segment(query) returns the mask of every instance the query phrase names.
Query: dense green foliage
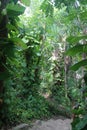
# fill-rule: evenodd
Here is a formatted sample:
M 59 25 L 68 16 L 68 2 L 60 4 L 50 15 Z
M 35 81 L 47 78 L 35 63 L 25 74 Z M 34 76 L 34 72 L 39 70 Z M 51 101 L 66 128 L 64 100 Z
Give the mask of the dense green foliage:
M 71 66 L 71 69 L 77 72 L 81 77 L 77 82 L 77 87 L 79 88 L 81 100 L 80 97 L 78 101 L 77 100 L 78 105 L 77 105 L 76 109 L 73 110 L 73 112 L 76 116 L 74 120 L 73 119 L 72 127 L 73 125 L 73 130 L 86 130 L 87 128 L 87 93 L 86 74 L 87 70 L 86 69 L 87 63 L 86 50 L 87 34 L 87 30 L 86 26 L 87 26 L 86 22 L 87 18 L 87 5 L 85 5 L 81 4 L 80 7 L 79 7 L 74 10 L 74 14 L 70 14 L 68 18 L 72 18 L 70 20 L 70 22 L 74 23 L 75 29 L 76 27 L 77 32 L 75 32 L 71 34 L 70 35 L 67 39 L 67 42 L 71 43 L 72 45 L 70 49 L 65 53 L 68 54 L 68 55 L 73 57 L 76 56 L 77 60 L 78 61 L 74 60 L 74 64 L 75 65 Z M 80 74 L 78 70 L 79 69 L 83 70 L 82 71 L 82 75 L 81 72 L 80 70 Z
M 0 5 L 0 52 L 0 126 L 5 125 L 5 129 L 9 124 L 12 125 L 22 122 L 27 122 L 33 119 L 47 118 L 54 114 L 58 114 L 60 110 L 65 110 L 65 113 L 70 113 L 70 116 L 74 113 L 74 117 L 72 125 L 74 130 L 86 130 L 87 124 L 87 58 L 86 54 L 87 50 L 87 22 L 87 5 L 85 0 L 74 1 L 66 0 L 53 0 L 55 1 L 47 0 L 31 0 L 33 1 L 25 0 L 21 0 L 21 2 L 17 0 L 4 1 L 0 0 Z M 5 22 L 4 24 L 3 19 Z

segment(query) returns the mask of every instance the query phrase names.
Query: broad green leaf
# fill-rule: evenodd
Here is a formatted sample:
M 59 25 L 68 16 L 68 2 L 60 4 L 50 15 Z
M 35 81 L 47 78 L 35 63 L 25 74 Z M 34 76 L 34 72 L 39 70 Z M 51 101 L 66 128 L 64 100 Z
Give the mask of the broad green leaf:
M 87 44 L 82 45 L 80 44 L 78 45 L 77 45 L 71 48 L 67 51 L 66 52 L 65 54 L 71 56 L 75 56 L 78 52 L 78 54 L 81 53 L 81 54 L 85 52 L 87 52 Z
M 22 5 L 16 4 L 11 3 L 7 5 L 6 10 L 7 8 L 7 13 L 9 17 L 13 17 L 23 14 L 25 10 L 25 7 L 21 6 Z
M 29 6 L 30 4 L 30 0 L 21 0 L 21 1 L 24 5 Z
M 74 44 L 72 43 L 77 43 L 81 40 L 83 39 L 87 39 L 87 35 L 82 35 L 84 36 L 71 36 L 66 39 L 69 43 Z
M 87 59 L 86 59 L 84 60 L 83 60 L 73 65 L 70 69 L 76 71 L 81 67 L 86 66 L 87 66 Z

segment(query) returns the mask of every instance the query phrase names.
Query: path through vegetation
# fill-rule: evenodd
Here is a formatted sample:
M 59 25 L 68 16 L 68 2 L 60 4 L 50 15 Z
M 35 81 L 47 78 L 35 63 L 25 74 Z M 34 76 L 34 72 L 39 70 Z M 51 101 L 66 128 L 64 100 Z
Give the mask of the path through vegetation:
M 76 118 L 73 117 L 73 129 L 83 130 L 87 130 L 87 0 L 0 0 L 0 130 L 7 130 L 12 127 L 12 128 L 20 123 L 18 130 L 35 130 L 70 130 L 70 120 L 68 119 L 57 118 L 57 119 L 52 118 L 46 122 L 45 120 L 54 115 L 59 116 L 59 115 L 64 116 L 68 118 L 76 115 Z M 30 126 L 33 119 L 36 122 L 32 128 Z M 44 121 L 36 121 L 38 118 L 38 120 L 44 119 Z M 28 123 L 29 124 L 20 124 L 23 123 Z M 19 128 L 22 127 L 22 129 Z
M 25 124 L 22 124 L 12 129 L 13 130 L 23 130 L 21 129 L 26 130 L 71 130 L 71 120 L 67 118 L 61 117 L 57 117 L 59 118 L 54 118 L 47 120 L 44 121 L 38 120 L 34 123 L 33 123 L 31 128 L 30 129 L 29 125 Z
M 47 121 L 39 121 L 41 120 L 36 121 L 36 122 L 32 128 L 28 130 L 71 130 L 71 123 L 70 125 L 71 121 L 70 119 L 66 119 L 60 118 L 58 119 L 51 119 Z

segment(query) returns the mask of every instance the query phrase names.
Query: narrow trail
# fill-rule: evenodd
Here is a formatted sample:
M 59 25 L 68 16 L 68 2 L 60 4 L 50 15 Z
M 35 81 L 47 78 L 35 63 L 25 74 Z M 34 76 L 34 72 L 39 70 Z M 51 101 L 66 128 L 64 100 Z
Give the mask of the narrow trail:
M 48 119 L 50 120 L 45 121 L 37 120 L 33 125 L 33 127 L 28 129 L 29 130 L 72 130 L 71 125 L 72 120 L 64 117 L 62 116 L 57 116 L 59 117 Z M 50 104 L 51 101 L 51 106 L 53 102 L 53 106 L 56 104 L 54 100 L 49 98 L 49 95 L 48 94 L 43 96 L 47 99 L 45 100 L 48 100 Z M 59 106 L 55 106 L 58 107 L 59 109 Z M 65 114 L 68 115 L 68 114 L 69 113 Z M 63 109 L 62 107 L 61 110 Z
M 60 116 L 56 118 L 52 118 L 48 120 L 43 121 L 41 120 L 35 120 L 37 121 L 33 123 L 31 128 L 28 124 L 21 124 L 17 126 L 12 129 L 9 130 L 72 130 L 71 125 L 71 121 L 72 123 L 71 119 L 65 118 L 61 116 Z
M 71 120 L 69 119 L 63 119 L 63 117 L 62 117 L 58 119 L 52 119 L 45 121 L 43 121 L 37 120 L 32 128 L 27 129 L 30 130 L 71 130 Z
M 12 129 L 13 130 L 72 130 L 71 125 L 72 120 L 68 118 L 66 118 L 62 116 L 56 116 L 58 117 L 54 117 L 48 120 L 36 120 L 32 125 L 32 127 L 31 127 L 27 124 L 22 124 Z M 45 95 L 44 97 L 45 97 L 48 102 L 49 100 L 49 104 L 50 102 L 52 107 L 52 105 L 57 107 L 55 108 L 57 109 L 58 107 L 58 112 L 59 110 L 59 106 L 54 105 L 56 104 L 54 100 L 49 98 L 49 95 Z M 61 110 L 60 111 L 64 110 L 62 109 L 64 108 L 60 108 Z M 69 113 L 66 113 L 67 116 Z

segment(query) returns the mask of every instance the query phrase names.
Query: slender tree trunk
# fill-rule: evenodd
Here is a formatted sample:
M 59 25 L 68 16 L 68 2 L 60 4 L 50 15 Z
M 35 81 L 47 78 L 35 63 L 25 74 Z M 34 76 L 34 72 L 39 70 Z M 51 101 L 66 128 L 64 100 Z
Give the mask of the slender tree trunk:
M 69 56 L 65 56 L 64 59 L 64 63 L 65 63 L 64 67 L 65 73 L 65 96 L 67 99 L 67 95 L 68 83 L 68 73 L 69 69 L 68 66 Z M 64 50 L 66 51 L 67 50 L 66 43 L 65 41 L 65 45 Z
M 65 97 L 69 96 L 68 95 L 68 82 L 70 75 L 72 78 L 72 74 L 70 72 L 70 67 L 72 63 L 72 60 L 70 56 L 66 56 L 64 57 L 65 67 L 64 65 L 65 73 Z M 65 51 L 67 51 L 67 46 L 65 42 Z

